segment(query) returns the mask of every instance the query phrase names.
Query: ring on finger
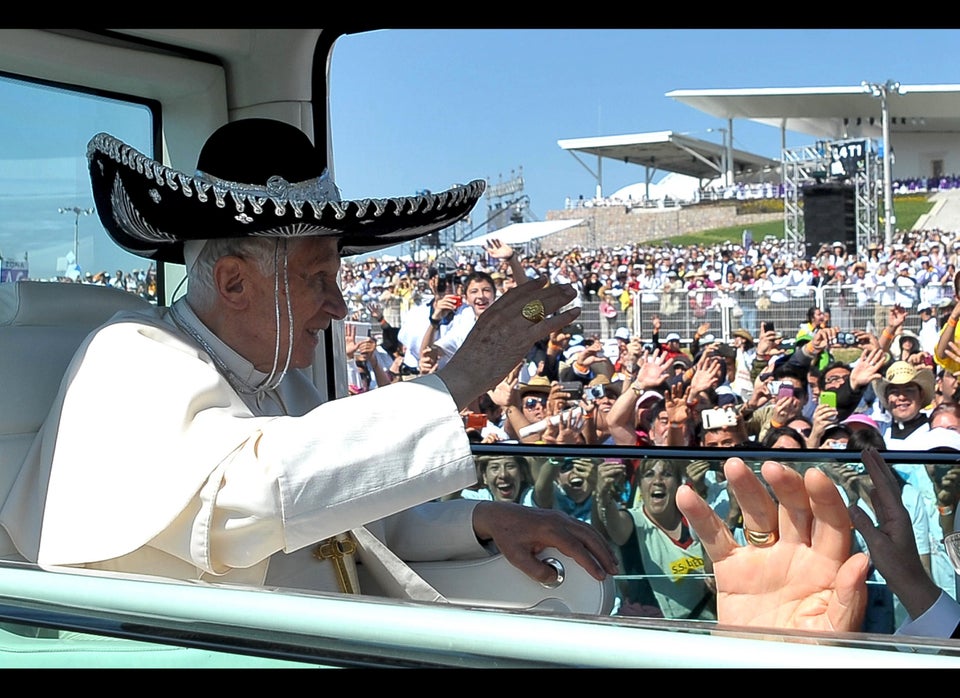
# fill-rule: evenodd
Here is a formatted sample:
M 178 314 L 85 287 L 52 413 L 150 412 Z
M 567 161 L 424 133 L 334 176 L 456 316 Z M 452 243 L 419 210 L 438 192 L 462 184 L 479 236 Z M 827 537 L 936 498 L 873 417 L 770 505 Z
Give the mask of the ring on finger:
M 744 532 L 746 540 L 749 544 L 755 547 L 762 548 L 769 547 L 775 544 L 779 538 L 777 531 L 761 532 L 752 530 L 744 527 Z
M 543 304 L 540 300 L 534 300 L 524 305 L 522 309 L 522 314 L 524 318 L 533 323 L 540 323 L 545 317 L 545 310 Z

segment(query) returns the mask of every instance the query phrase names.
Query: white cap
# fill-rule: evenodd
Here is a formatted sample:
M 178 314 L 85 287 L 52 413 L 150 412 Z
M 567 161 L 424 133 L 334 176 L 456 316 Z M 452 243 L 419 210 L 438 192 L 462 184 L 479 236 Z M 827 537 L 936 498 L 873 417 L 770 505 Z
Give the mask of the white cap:
M 655 400 L 659 401 L 664 399 L 663 395 L 657 391 L 649 390 L 641 394 L 638 398 L 635 404 L 635 409 L 639 408 L 647 402 Z
M 667 343 L 668 342 L 673 341 L 680 341 L 680 336 L 678 333 L 672 332 L 674 333 L 669 333 L 666 338 Z
M 617 339 L 622 339 L 626 341 L 629 341 L 631 337 L 629 329 L 625 327 L 619 327 L 615 332 L 614 337 Z

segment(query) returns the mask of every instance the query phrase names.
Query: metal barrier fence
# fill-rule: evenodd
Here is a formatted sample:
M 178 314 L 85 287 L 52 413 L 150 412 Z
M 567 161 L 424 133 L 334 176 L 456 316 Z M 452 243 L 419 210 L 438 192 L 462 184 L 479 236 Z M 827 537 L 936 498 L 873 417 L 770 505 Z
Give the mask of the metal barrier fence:
M 856 286 L 830 286 L 812 288 L 804 295 L 785 295 L 779 300 L 767 299 L 758 303 L 754 292 L 727 292 L 715 289 L 693 292 L 686 290 L 632 292 L 633 306 L 626 311 L 619 310 L 616 317 L 608 318 L 601 316 L 598 302 L 584 302 L 580 321 L 586 334 L 597 334 L 602 339 L 611 338 L 618 327 L 624 326 L 647 341 L 651 337 L 653 316 L 661 318 L 660 341 L 672 332 L 679 333 L 683 344 L 687 344 L 702 325 L 709 324 L 708 332 L 718 339 L 728 340 L 737 329 L 744 328 L 756 338 L 761 322 L 771 323 L 786 336 L 793 336 L 807 319 L 807 313 L 812 306 L 830 311 L 830 325 L 846 331 L 865 330 L 879 334 L 886 325 L 889 310 L 895 302 L 900 302 L 909 312 L 904 328 L 917 333 L 920 328 L 920 320 L 916 308 L 922 300 L 936 307 L 953 303 L 953 289 L 949 287 L 926 287 L 925 294 L 910 301 L 878 288 L 870 299 L 858 298 Z
M 658 315 L 661 321 L 660 338 L 662 342 L 671 331 L 680 334 L 682 343 L 687 345 L 700 326 L 709 322 L 709 333 L 720 339 L 728 340 L 738 328 L 746 328 L 755 338 L 759 332 L 760 321 L 771 323 L 786 336 L 792 336 L 806 320 L 808 309 L 814 306 L 831 311 L 830 325 L 846 331 L 865 330 L 878 333 L 886 326 L 888 309 L 898 299 L 910 312 L 905 324 L 906 329 L 919 332 L 920 321 L 915 309 L 921 299 L 936 307 L 953 302 L 953 287 L 928 285 L 919 296 L 910 302 L 905 298 L 897 298 L 894 293 L 884 294 L 882 288 L 875 289 L 869 299 L 858 298 L 856 286 L 811 287 L 805 296 L 786 296 L 782 303 L 772 298 L 758 307 L 756 294 L 751 291 L 731 293 L 716 289 L 708 289 L 692 292 L 686 289 L 668 291 L 650 290 L 632 292 L 633 306 L 624 311 L 618 307 L 616 316 L 608 318 L 601 315 L 599 302 L 583 301 L 580 320 L 585 336 L 598 336 L 602 339 L 612 338 L 617 328 L 626 326 L 632 334 L 647 340 L 651 338 L 653 317 Z M 404 313 L 399 297 L 382 302 L 384 317 L 391 326 L 400 327 Z M 350 308 L 365 313 L 364 304 L 358 299 L 347 298 Z

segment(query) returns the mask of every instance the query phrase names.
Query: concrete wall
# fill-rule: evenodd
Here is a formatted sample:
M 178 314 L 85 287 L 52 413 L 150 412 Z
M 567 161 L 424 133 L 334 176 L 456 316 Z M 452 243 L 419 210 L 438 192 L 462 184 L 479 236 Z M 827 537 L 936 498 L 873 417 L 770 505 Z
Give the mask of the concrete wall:
M 705 204 L 673 209 L 647 209 L 635 208 L 628 210 L 622 206 L 595 207 L 550 211 L 546 215 L 547 220 L 557 220 L 577 218 L 584 219 L 582 224 L 541 239 L 543 249 L 557 250 L 575 246 L 586 248 L 615 247 L 627 244 L 648 243 L 679 235 L 717 228 L 735 226 L 739 228 L 748 228 L 752 225 L 763 222 L 783 220 L 783 213 L 737 215 L 737 207 L 735 202 L 716 204 Z

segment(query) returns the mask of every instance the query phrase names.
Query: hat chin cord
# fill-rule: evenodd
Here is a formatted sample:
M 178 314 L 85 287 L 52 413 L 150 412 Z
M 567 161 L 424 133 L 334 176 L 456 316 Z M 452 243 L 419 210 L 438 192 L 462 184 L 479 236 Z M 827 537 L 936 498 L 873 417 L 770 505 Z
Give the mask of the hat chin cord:
M 284 378 L 289 368 L 292 356 L 293 334 L 293 317 L 289 289 L 288 258 L 287 242 L 285 238 L 276 238 L 274 255 L 275 307 L 275 347 L 273 364 L 270 372 L 259 385 L 255 387 L 254 392 L 259 393 L 276 389 Z M 277 374 L 279 361 L 281 324 L 280 311 L 280 267 L 281 247 L 282 245 L 283 281 L 288 322 L 288 342 L 287 353 L 283 369 Z

